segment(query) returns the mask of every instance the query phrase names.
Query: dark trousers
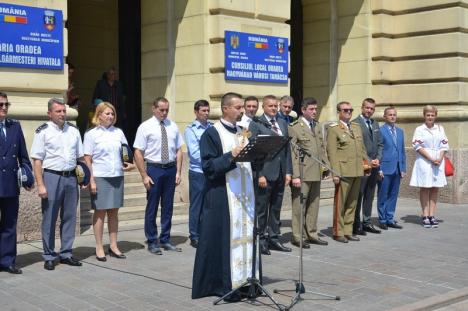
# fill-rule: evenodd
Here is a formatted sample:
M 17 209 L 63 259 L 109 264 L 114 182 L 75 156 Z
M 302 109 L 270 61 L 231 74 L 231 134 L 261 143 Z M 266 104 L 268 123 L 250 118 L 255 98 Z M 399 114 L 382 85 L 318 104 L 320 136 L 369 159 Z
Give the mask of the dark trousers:
M 355 212 L 355 218 L 353 228 L 354 232 L 358 231 L 362 229 L 362 225 L 371 225 L 371 218 L 372 208 L 377 182 L 378 172 L 379 168 L 373 168 L 370 175 L 361 177 L 361 183 L 359 195 Z M 362 218 L 362 224 L 361 221 L 361 210 L 363 215 Z
M 145 226 L 144 224 L 145 233 L 148 243 L 156 243 L 158 239 L 158 234 L 156 222 L 156 218 L 160 201 L 161 203 L 161 233 L 159 237 L 160 243 L 166 243 L 170 242 L 170 233 L 172 221 L 174 195 L 175 189 L 176 166 L 169 168 L 162 168 L 151 166 L 147 166 L 147 175 L 150 176 L 154 183 L 147 193 L 147 203 L 145 213 Z
M 18 215 L 19 203 L 19 196 L 14 197 L 0 198 L 0 264 L 0 268 L 5 268 L 15 264 L 16 257 L 17 251 L 17 232 L 16 227 Z
M 266 189 L 258 187 L 258 181 L 256 186 L 256 206 L 258 221 L 258 231 L 261 239 L 266 239 L 267 234 L 270 239 L 277 240 L 280 235 L 280 216 L 285 186 L 283 177 L 282 177 L 275 181 L 268 181 Z
M 79 193 L 76 176 L 65 177 L 54 174 L 45 171 L 43 177 L 48 196 L 46 199 L 42 199 L 41 203 L 42 213 L 42 226 L 43 258 L 45 261 L 54 260 L 58 256 L 61 258 L 70 258 L 72 255 L 72 248 L 75 237 L 77 206 Z M 59 256 L 55 251 L 55 232 L 57 219 L 59 215 L 61 220 L 60 229 L 61 246 Z
M 189 169 L 189 198 L 190 202 L 189 213 L 189 224 L 190 240 L 199 240 L 199 222 L 204 193 L 203 193 L 205 182 L 205 177 L 203 173 L 196 172 Z
M 383 180 L 379 182 L 378 186 L 378 190 L 377 205 L 379 217 L 379 222 L 382 224 L 394 224 L 394 215 L 400 186 L 401 178 L 400 173 L 396 172 L 395 174 L 388 175 L 384 175 Z

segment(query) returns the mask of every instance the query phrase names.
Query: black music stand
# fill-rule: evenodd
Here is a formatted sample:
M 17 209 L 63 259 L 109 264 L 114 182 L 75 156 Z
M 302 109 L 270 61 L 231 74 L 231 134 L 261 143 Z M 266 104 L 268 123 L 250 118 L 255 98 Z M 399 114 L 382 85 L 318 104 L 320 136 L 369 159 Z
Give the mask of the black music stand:
M 252 139 L 233 160 L 235 162 L 253 162 L 264 161 L 275 157 L 287 144 L 290 139 L 288 137 L 278 136 L 267 136 L 259 135 Z M 256 263 L 257 245 L 259 244 L 258 223 L 256 207 L 254 210 L 254 225 L 253 229 L 252 258 L 251 276 L 246 281 L 223 296 L 215 300 L 212 304 L 216 305 L 225 298 L 238 291 L 245 286 L 250 285 L 247 296 L 249 300 L 254 301 L 258 295 L 259 297 L 258 291 L 266 295 L 280 311 L 285 310 L 285 307 L 276 302 L 272 296 L 262 284 L 260 280 L 256 278 Z M 261 258 L 259 252 L 259 262 L 261 263 Z M 261 264 L 259 265 L 261 270 Z

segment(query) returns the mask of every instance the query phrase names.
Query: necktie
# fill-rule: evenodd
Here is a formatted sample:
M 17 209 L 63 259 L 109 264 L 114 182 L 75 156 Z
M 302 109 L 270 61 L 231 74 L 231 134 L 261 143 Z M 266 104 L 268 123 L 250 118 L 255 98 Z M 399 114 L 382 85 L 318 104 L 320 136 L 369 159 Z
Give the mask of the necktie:
M 393 126 L 390 127 L 393 141 L 395 144 L 396 146 L 396 134 L 395 127 Z
M 316 122 L 313 121 L 309 122 L 310 128 L 313 134 L 315 134 L 315 129 L 314 131 L 315 127 L 315 123 Z
M 6 137 L 4 131 L 4 123 L 2 122 L 0 122 L 0 144 L 2 144 L 6 141 Z
M 352 136 L 354 135 L 351 127 L 351 123 L 346 123 L 349 131 Z
M 373 141 L 373 133 L 372 129 L 371 122 L 370 120 L 366 120 L 367 126 L 370 133 L 370 137 Z
M 271 129 L 277 134 L 279 134 L 277 125 L 276 124 L 276 120 L 272 118 L 270 121 L 270 122 L 272 125 Z
M 162 121 L 160 122 L 161 132 L 161 160 L 164 164 L 165 163 L 169 161 L 169 157 L 168 142 L 167 133 L 164 125 L 164 121 Z

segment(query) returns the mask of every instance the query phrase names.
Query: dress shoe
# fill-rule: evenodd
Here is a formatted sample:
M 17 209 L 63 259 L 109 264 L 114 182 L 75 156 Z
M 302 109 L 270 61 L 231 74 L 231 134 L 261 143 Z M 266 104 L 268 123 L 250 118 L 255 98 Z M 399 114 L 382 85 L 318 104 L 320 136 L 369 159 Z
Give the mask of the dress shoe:
M 388 224 L 386 225 L 390 228 L 399 229 L 403 229 L 403 227 L 395 222 L 394 223 Z
M 382 230 L 388 230 L 388 225 L 383 223 L 380 223 L 379 226 Z
M 113 249 L 109 248 L 108 252 L 111 258 L 112 257 L 120 259 L 126 259 L 126 256 L 122 253 L 118 254 L 111 250 Z
M 106 262 L 107 260 L 106 256 L 100 257 L 96 255 L 96 259 L 101 262 Z
M 353 235 L 358 235 L 365 236 L 367 235 L 366 231 L 362 230 L 364 229 L 361 229 L 353 231 Z
M 46 261 L 44 263 L 44 269 L 49 270 L 53 270 L 55 269 L 55 265 L 54 261 L 50 260 Z
M 81 262 L 77 260 L 72 257 L 68 257 L 70 258 L 61 258 L 60 261 L 61 264 L 66 264 L 72 266 L 82 266 L 82 264 Z
M 149 243 L 148 246 L 148 250 L 149 252 L 157 255 L 161 255 L 163 254 L 161 250 L 161 249 L 158 244 L 154 243 Z
M 11 266 L 3 268 L 0 268 L 0 271 L 9 272 L 7 273 L 14 274 L 22 274 L 22 270 L 18 268 L 17 268 L 13 265 L 11 265 Z
M 290 252 L 293 250 L 290 248 L 285 246 L 280 242 L 277 240 L 270 240 L 269 245 L 269 249 L 272 250 L 280 251 L 285 252 Z
M 348 243 L 348 239 L 344 238 L 346 237 L 340 236 L 334 236 L 333 239 L 338 242 L 344 243 Z
M 169 251 L 182 252 L 182 249 L 177 247 L 173 245 L 169 242 L 167 243 L 162 243 L 161 246 L 165 251 Z
M 190 242 L 190 244 L 193 248 L 197 248 L 199 243 L 198 240 L 192 239 Z
M 359 237 L 351 235 L 345 235 L 345 238 L 350 241 L 360 241 Z
M 369 225 L 363 225 L 363 230 L 367 232 L 378 234 L 382 233 L 381 232 L 381 230 L 377 229 L 371 224 Z
M 321 239 L 317 237 L 318 238 L 309 238 L 308 242 L 311 244 L 322 245 L 328 245 L 328 242 Z
M 306 241 L 303 240 L 302 244 L 302 248 L 306 249 L 310 249 L 310 244 Z M 293 240 L 292 239 L 291 244 L 292 244 L 297 247 L 300 247 L 300 245 L 299 241 Z
M 266 255 L 271 255 L 271 254 L 270 250 L 269 250 L 266 242 L 260 242 L 260 250 L 261 254 Z

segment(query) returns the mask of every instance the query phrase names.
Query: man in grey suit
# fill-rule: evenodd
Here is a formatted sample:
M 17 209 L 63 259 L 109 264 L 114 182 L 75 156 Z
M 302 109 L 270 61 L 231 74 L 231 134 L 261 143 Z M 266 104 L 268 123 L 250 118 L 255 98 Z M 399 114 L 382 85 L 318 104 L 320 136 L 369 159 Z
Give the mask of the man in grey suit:
M 382 154 L 383 145 L 380 133 L 378 122 L 372 119 L 375 109 L 376 104 L 374 99 L 370 98 L 367 98 L 363 100 L 361 108 L 362 112 L 354 121 L 360 124 L 363 135 L 363 139 L 369 161 L 372 168 L 370 175 L 361 177 L 361 183 L 359 196 L 355 213 L 355 219 L 353 227 L 353 235 L 366 235 L 366 232 L 375 233 L 380 233 L 381 231 L 373 226 L 371 219 L 372 207 L 379 169 L 380 161 Z M 360 218 L 361 210 L 363 215 L 362 222 Z
M 269 249 L 281 251 L 290 252 L 291 248 L 286 247 L 279 241 L 280 231 L 280 214 L 285 186 L 291 182 L 292 168 L 290 149 L 288 144 L 272 159 L 268 161 L 254 164 L 254 183 L 256 195 L 256 207 L 258 219 L 258 229 L 260 236 L 260 247 L 262 254 L 270 255 Z M 278 101 L 276 97 L 272 95 L 268 95 L 263 98 L 263 106 L 264 114 L 258 118 L 254 118 L 249 127 L 253 137 L 260 135 L 280 135 L 288 138 L 288 126 L 285 121 L 277 118 L 278 106 Z

